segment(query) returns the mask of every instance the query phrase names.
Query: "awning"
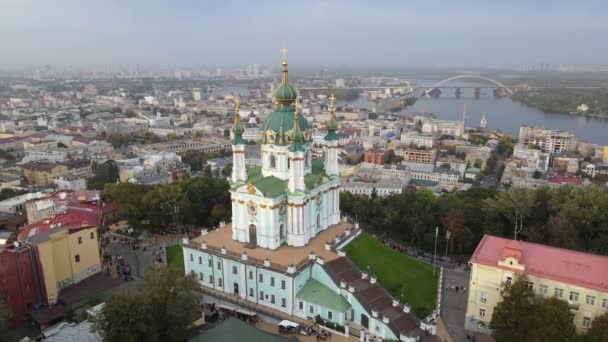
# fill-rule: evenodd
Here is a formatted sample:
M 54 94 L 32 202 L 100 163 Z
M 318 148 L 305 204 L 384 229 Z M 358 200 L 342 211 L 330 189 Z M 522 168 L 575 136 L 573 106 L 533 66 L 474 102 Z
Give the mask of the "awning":
M 230 305 L 224 304 L 217 304 L 217 306 L 220 310 L 221 309 L 232 311 L 236 311 L 237 309 L 238 308 Z
M 299 327 L 299 324 L 292 322 L 288 320 L 283 320 L 278 324 L 279 326 L 288 327 L 292 327 L 296 328 Z
M 247 310 L 241 309 L 237 309 L 236 312 L 241 314 L 251 316 L 255 316 L 256 314 L 255 312 Z

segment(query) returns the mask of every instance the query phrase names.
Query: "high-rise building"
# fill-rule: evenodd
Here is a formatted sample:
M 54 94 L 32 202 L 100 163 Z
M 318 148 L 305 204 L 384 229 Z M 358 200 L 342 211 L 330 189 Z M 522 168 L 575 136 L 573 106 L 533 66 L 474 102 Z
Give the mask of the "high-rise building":
M 531 146 L 540 148 L 543 152 L 557 153 L 574 150 L 576 147 L 576 139 L 574 135 L 564 131 L 527 126 L 521 126 L 519 133 L 519 142 L 523 144 L 527 147 Z
M 199 88 L 193 88 L 192 95 L 194 101 L 201 101 L 201 89 Z

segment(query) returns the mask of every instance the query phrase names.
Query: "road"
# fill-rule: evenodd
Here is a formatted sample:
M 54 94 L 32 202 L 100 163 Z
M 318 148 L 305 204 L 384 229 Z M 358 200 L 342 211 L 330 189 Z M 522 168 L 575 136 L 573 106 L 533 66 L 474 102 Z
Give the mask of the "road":
M 117 238 L 115 242 L 114 239 L 110 238 L 111 242 L 105 247 L 104 252 L 110 254 L 113 260 L 120 256 L 131 268 L 131 273 L 133 277 L 141 278 L 143 275 L 145 270 L 148 266 L 152 266 L 155 259 L 154 252 L 163 248 L 161 243 L 147 246 L 145 252 L 142 248 L 134 249 L 126 244 L 121 243 Z
M 468 288 L 470 272 L 462 269 L 446 269 L 444 271 L 444 279 L 442 293 L 441 317 L 450 335 L 455 342 L 467 341 L 467 333 L 464 328 L 468 292 L 464 289 Z M 458 291 L 455 289 L 458 285 Z

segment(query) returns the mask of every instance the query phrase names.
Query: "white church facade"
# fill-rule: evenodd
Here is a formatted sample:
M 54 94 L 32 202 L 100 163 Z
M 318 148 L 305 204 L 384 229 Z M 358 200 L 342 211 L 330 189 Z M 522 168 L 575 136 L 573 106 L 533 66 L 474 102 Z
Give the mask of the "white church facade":
M 325 160 L 313 160 L 311 154 L 312 128 L 299 111 L 296 90 L 288 83 L 287 60 L 283 60 L 282 82 L 274 92 L 276 107 L 260 128 L 262 166 L 245 166 L 245 147 L 247 143 L 243 138 L 244 129 L 237 104 L 232 132 L 233 171 L 229 181 L 232 204 L 232 222 L 210 231 L 203 230 L 197 238 L 183 240 L 185 273 L 195 275 L 203 291 L 211 295 L 227 294 L 234 298 L 273 310 L 279 315 L 309 320 L 321 319 L 338 325 L 340 334 L 356 333 L 364 341 L 374 339 L 389 339 L 410 342 L 432 340 L 433 325 L 425 325 L 412 316 L 409 305 L 400 303 L 383 290 L 373 276 L 359 270 L 346 258 L 342 248 L 361 233 L 358 226 L 341 217 L 339 207 L 338 135 L 332 96 L 327 134 L 324 139 Z

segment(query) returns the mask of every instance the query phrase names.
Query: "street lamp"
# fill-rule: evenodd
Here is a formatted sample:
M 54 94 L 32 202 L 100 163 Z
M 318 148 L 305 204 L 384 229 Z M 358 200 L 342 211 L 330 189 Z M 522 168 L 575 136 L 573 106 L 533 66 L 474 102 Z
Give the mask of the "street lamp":
M 451 232 L 450 231 L 446 231 L 446 248 L 445 257 L 447 257 L 448 252 L 449 240 L 451 236 Z
M 439 231 L 439 227 L 437 225 L 435 232 L 435 242 L 434 246 L 433 263 L 433 275 L 435 275 L 435 270 L 437 247 L 437 240 Z

